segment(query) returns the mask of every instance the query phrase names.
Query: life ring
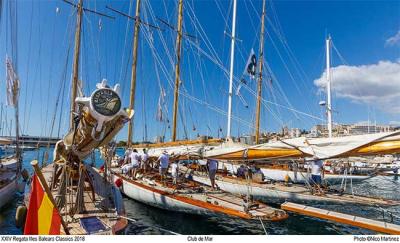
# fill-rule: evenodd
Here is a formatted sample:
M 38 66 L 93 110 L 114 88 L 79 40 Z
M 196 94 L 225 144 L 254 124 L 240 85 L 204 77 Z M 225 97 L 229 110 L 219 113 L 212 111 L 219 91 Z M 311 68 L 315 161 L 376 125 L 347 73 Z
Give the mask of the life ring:
M 18 206 L 16 210 L 15 220 L 15 224 L 17 228 L 22 228 L 24 227 L 27 213 L 27 207 L 25 206 Z

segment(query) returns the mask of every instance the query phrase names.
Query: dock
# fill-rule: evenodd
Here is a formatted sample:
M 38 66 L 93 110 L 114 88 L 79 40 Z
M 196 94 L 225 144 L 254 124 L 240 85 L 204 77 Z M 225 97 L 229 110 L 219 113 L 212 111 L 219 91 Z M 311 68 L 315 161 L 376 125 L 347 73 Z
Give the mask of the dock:
M 53 137 L 35 136 L 23 135 L 19 137 L 20 144 L 22 144 L 28 146 L 33 146 L 35 147 L 40 146 L 38 147 L 46 146 L 50 144 L 50 146 L 54 146 L 61 138 Z M 4 138 L 8 139 L 12 141 L 12 144 L 16 144 L 16 138 L 13 136 L 1 136 Z
M 308 216 L 315 217 L 335 222 L 346 224 L 379 232 L 383 233 L 396 235 L 400 235 L 400 225 L 397 225 L 380 221 L 365 218 L 347 214 L 317 208 L 289 202 L 286 202 L 281 205 L 282 209 L 293 212 Z

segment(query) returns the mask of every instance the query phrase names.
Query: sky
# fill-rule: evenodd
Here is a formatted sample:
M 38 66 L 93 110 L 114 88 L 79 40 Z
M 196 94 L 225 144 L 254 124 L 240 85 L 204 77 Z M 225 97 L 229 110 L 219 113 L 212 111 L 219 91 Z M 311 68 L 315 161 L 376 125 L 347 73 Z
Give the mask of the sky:
M 317 104 L 325 98 L 325 39 L 329 34 L 332 38 L 332 60 L 333 118 L 335 123 L 353 123 L 370 121 L 370 123 L 400 125 L 400 1 L 267 1 L 264 47 L 263 98 L 261 117 L 261 132 L 277 132 L 284 126 L 309 130 L 313 125 L 326 123 L 325 109 Z M 0 56 L 4 61 L 7 54 L 11 57 L 21 82 L 20 103 L 21 127 L 23 134 L 46 136 L 63 136 L 68 130 L 68 118 L 76 12 L 74 7 L 62 1 L 30 0 L 11 1 L 3 0 L 0 23 Z M 183 29 L 185 33 L 182 44 L 181 79 L 178 120 L 178 139 L 194 138 L 198 135 L 226 136 L 232 13 L 232 0 L 184 0 Z M 153 140 L 158 136 L 165 136 L 168 141 L 171 134 L 176 31 L 162 22 L 177 26 L 177 0 L 142 0 L 141 17 L 143 22 L 160 27 L 156 30 L 143 23 L 140 28 L 137 73 L 137 91 L 135 95 L 134 141 Z M 121 94 L 124 108 L 129 105 L 129 96 L 132 53 L 133 21 L 110 10 L 108 6 L 133 16 L 136 1 L 86 1 L 84 7 L 115 17 L 111 19 L 85 11 L 83 19 L 79 77 L 82 81 L 84 94 L 88 96 L 94 91 L 96 83 L 105 78 L 110 85 L 121 84 Z M 262 0 L 238 0 L 237 9 L 234 69 L 234 82 L 232 136 L 254 133 L 256 80 L 243 72 L 252 49 L 258 57 Z M 0 68 L 0 99 L 4 106 L 1 113 L 1 134 L 8 135 L 12 129 L 13 108 L 6 107 L 5 68 Z M 164 121 L 156 121 L 159 102 L 162 108 Z M 127 131 L 126 126 L 117 136 L 118 140 L 126 139 Z M 241 78 L 247 81 L 245 85 L 240 85 Z

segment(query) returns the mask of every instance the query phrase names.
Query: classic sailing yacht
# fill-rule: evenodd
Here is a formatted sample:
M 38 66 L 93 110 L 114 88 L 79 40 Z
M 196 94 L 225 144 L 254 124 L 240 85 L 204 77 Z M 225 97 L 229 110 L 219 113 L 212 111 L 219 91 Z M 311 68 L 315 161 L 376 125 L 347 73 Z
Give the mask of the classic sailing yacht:
M 15 154 L 5 157 L 0 158 L 0 209 L 9 202 L 13 200 L 17 191 L 23 192 L 27 178 L 28 180 L 26 171 L 22 172 L 22 155 L 20 150 L 19 137 L 19 111 L 18 107 L 20 84 L 18 75 L 10 57 L 6 56 L 5 64 L 6 68 L 6 71 L 7 105 L 14 107 L 15 115 Z M 0 138 L 0 146 L 1 144 L 0 153 L 5 145 L 9 146 L 13 143 L 11 140 Z M 10 22 L 10 31 L 12 36 L 16 37 L 17 29 L 14 24 L 11 24 L 12 20 Z M 12 49 L 11 51 L 12 57 L 16 57 L 16 50 Z M 11 13 L 11 3 L 9 3 L 10 13 Z
M 114 180 L 124 194 L 131 198 L 149 205 L 168 210 L 201 215 L 219 215 L 237 217 L 245 219 L 250 219 L 275 221 L 285 219 L 289 216 L 282 210 L 272 208 L 262 203 L 246 201 L 241 198 L 226 192 L 217 192 L 211 191 L 211 187 L 206 186 L 187 179 L 184 174 L 177 184 L 173 184 L 168 178 L 167 181 L 161 181 L 157 171 L 152 168 L 150 170 L 133 178 L 122 173 L 121 169 L 113 168 Z M 177 60 L 175 66 L 174 109 L 173 115 L 172 142 L 163 144 L 154 144 L 146 147 L 150 147 L 157 151 L 161 151 L 168 150 L 171 155 L 173 151 L 176 151 L 172 159 L 177 161 L 191 159 L 190 155 L 188 154 L 190 150 L 194 151 L 205 144 L 218 143 L 218 140 L 190 141 L 176 141 L 176 129 L 178 108 L 178 103 L 180 80 L 180 62 L 182 30 L 183 0 L 178 0 L 178 21 L 177 25 L 176 54 Z M 131 18 L 136 20 L 134 34 L 133 58 L 131 90 L 131 110 L 132 108 L 135 90 L 136 70 L 136 62 L 139 24 L 141 23 L 140 16 L 140 0 L 138 0 L 136 7 L 136 16 Z M 131 146 L 132 132 L 130 125 L 128 135 L 128 146 Z M 236 12 L 236 0 L 234 9 Z
M 193 157 L 217 159 L 221 164 L 226 163 L 228 168 L 233 167 L 232 171 L 236 171 L 239 164 L 257 163 L 267 178 L 278 181 L 287 179 L 297 182 L 308 183 L 310 175 L 300 170 L 294 171 L 283 170 L 278 168 L 269 170 L 265 163 L 273 160 L 278 162 L 294 160 L 298 163 L 304 163 L 303 159 L 315 157 L 319 159 L 326 159 L 356 155 L 366 155 L 398 152 L 400 143 L 398 133 L 387 133 L 386 134 L 355 136 L 351 136 L 343 138 L 323 138 L 311 139 L 303 138 L 291 139 L 251 146 L 230 141 L 219 145 L 209 146 L 200 144 L 196 146 L 191 145 L 187 146 L 182 145 L 178 146 L 171 145 L 166 148 L 169 152 L 182 156 L 189 155 Z M 311 192 L 309 186 L 298 185 L 289 188 L 283 184 L 273 183 L 268 185 L 264 182 L 256 183 L 225 175 L 221 174 L 217 178 L 217 184 L 225 191 L 241 195 L 250 195 L 261 197 L 266 201 L 283 201 L 287 200 L 302 201 L 320 201 L 338 203 L 370 204 L 392 205 L 398 202 L 376 199 L 369 197 L 358 197 L 351 195 L 342 195 L 342 192 L 322 195 L 316 195 Z M 256 121 L 256 141 L 258 140 L 259 130 L 261 91 L 260 83 L 262 79 L 263 41 L 265 10 L 265 2 L 264 0 L 261 27 L 259 78 Z M 331 182 L 336 181 L 343 183 L 344 178 L 350 182 L 367 179 L 371 175 L 355 175 L 350 173 L 346 175 L 332 174 L 327 173 L 326 178 Z M 227 135 L 229 141 L 230 133 L 231 107 L 232 91 L 232 76 L 230 78 L 228 113 L 228 128 Z M 210 185 L 207 173 L 197 172 L 193 175 L 193 179 L 204 184 Z M 149 150 L 149 155 L 155 158 L 161 154 L 162 149 L 151 146 Z M 234 25 L 233 28 L 231 54 L 231 76 L 233 67 L 232 62 L 234 54 Z M 331 65 L 329 60 L 330 38 L 327 42 L 327 71 Z M 328 121 L 332 123 L 330 114 Z M 328 109 L 331 110 L 329 101 Z
M 38 180 L 52 207 L 56 209 L 60 216 L 61 224 L 60 234 L 114 234 L 123 233 L 127 225 L 124 206 L 121 194 L 110 180 L 107 174 L 100 174 L 98 170 L 83 162 L 96 148 L 102 147 L 110 150 L 108 144 L 133 115 L 133 110 L 123 110 L 120 95 L 120 89 L 118 84 L 111 88 L 104 79 L 96 85 L 96 90 L 88 97 L 77 97 L 77 87 L 79 67 L 79 58 L 82 20 L 83 12 L 87 10 L 83 5 L 83 0 L 80 0 L 78 4 L 68 3 L 74 6 L 77 11 L 76 30 L 71 93 L 70 130 L 66 136 L 55 145 L 53 163 L 41 168 L 36 160 L 31 162 L 35 172 L 34 178 Z M 29 210 L 38 210 L 30 207 L 31 199 L 35 200 L 37 196 L 32 194 L 33 190 L 26 192 L 25 204 L 28 209 L 27 223 L 29 219 Z M 33 231 L 36 229 L 30 225 L 25 225 L 25 234 L 49 234 L 49 232 Z M 44 224 L 38 220 L 33 220 L 37 225 Z

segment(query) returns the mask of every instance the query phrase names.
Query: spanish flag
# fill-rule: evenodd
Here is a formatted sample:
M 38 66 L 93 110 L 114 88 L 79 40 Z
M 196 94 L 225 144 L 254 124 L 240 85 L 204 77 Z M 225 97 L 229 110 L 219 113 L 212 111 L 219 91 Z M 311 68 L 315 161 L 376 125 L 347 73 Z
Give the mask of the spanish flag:
M 36 175 L 34 175 L 32 185 L 28 211 L 27 214 L 24 232 L 25 235 L 56 235 L 60 234 L 61 218 L 57 209 L 50 200 L 48 196 L 43 189 Z

